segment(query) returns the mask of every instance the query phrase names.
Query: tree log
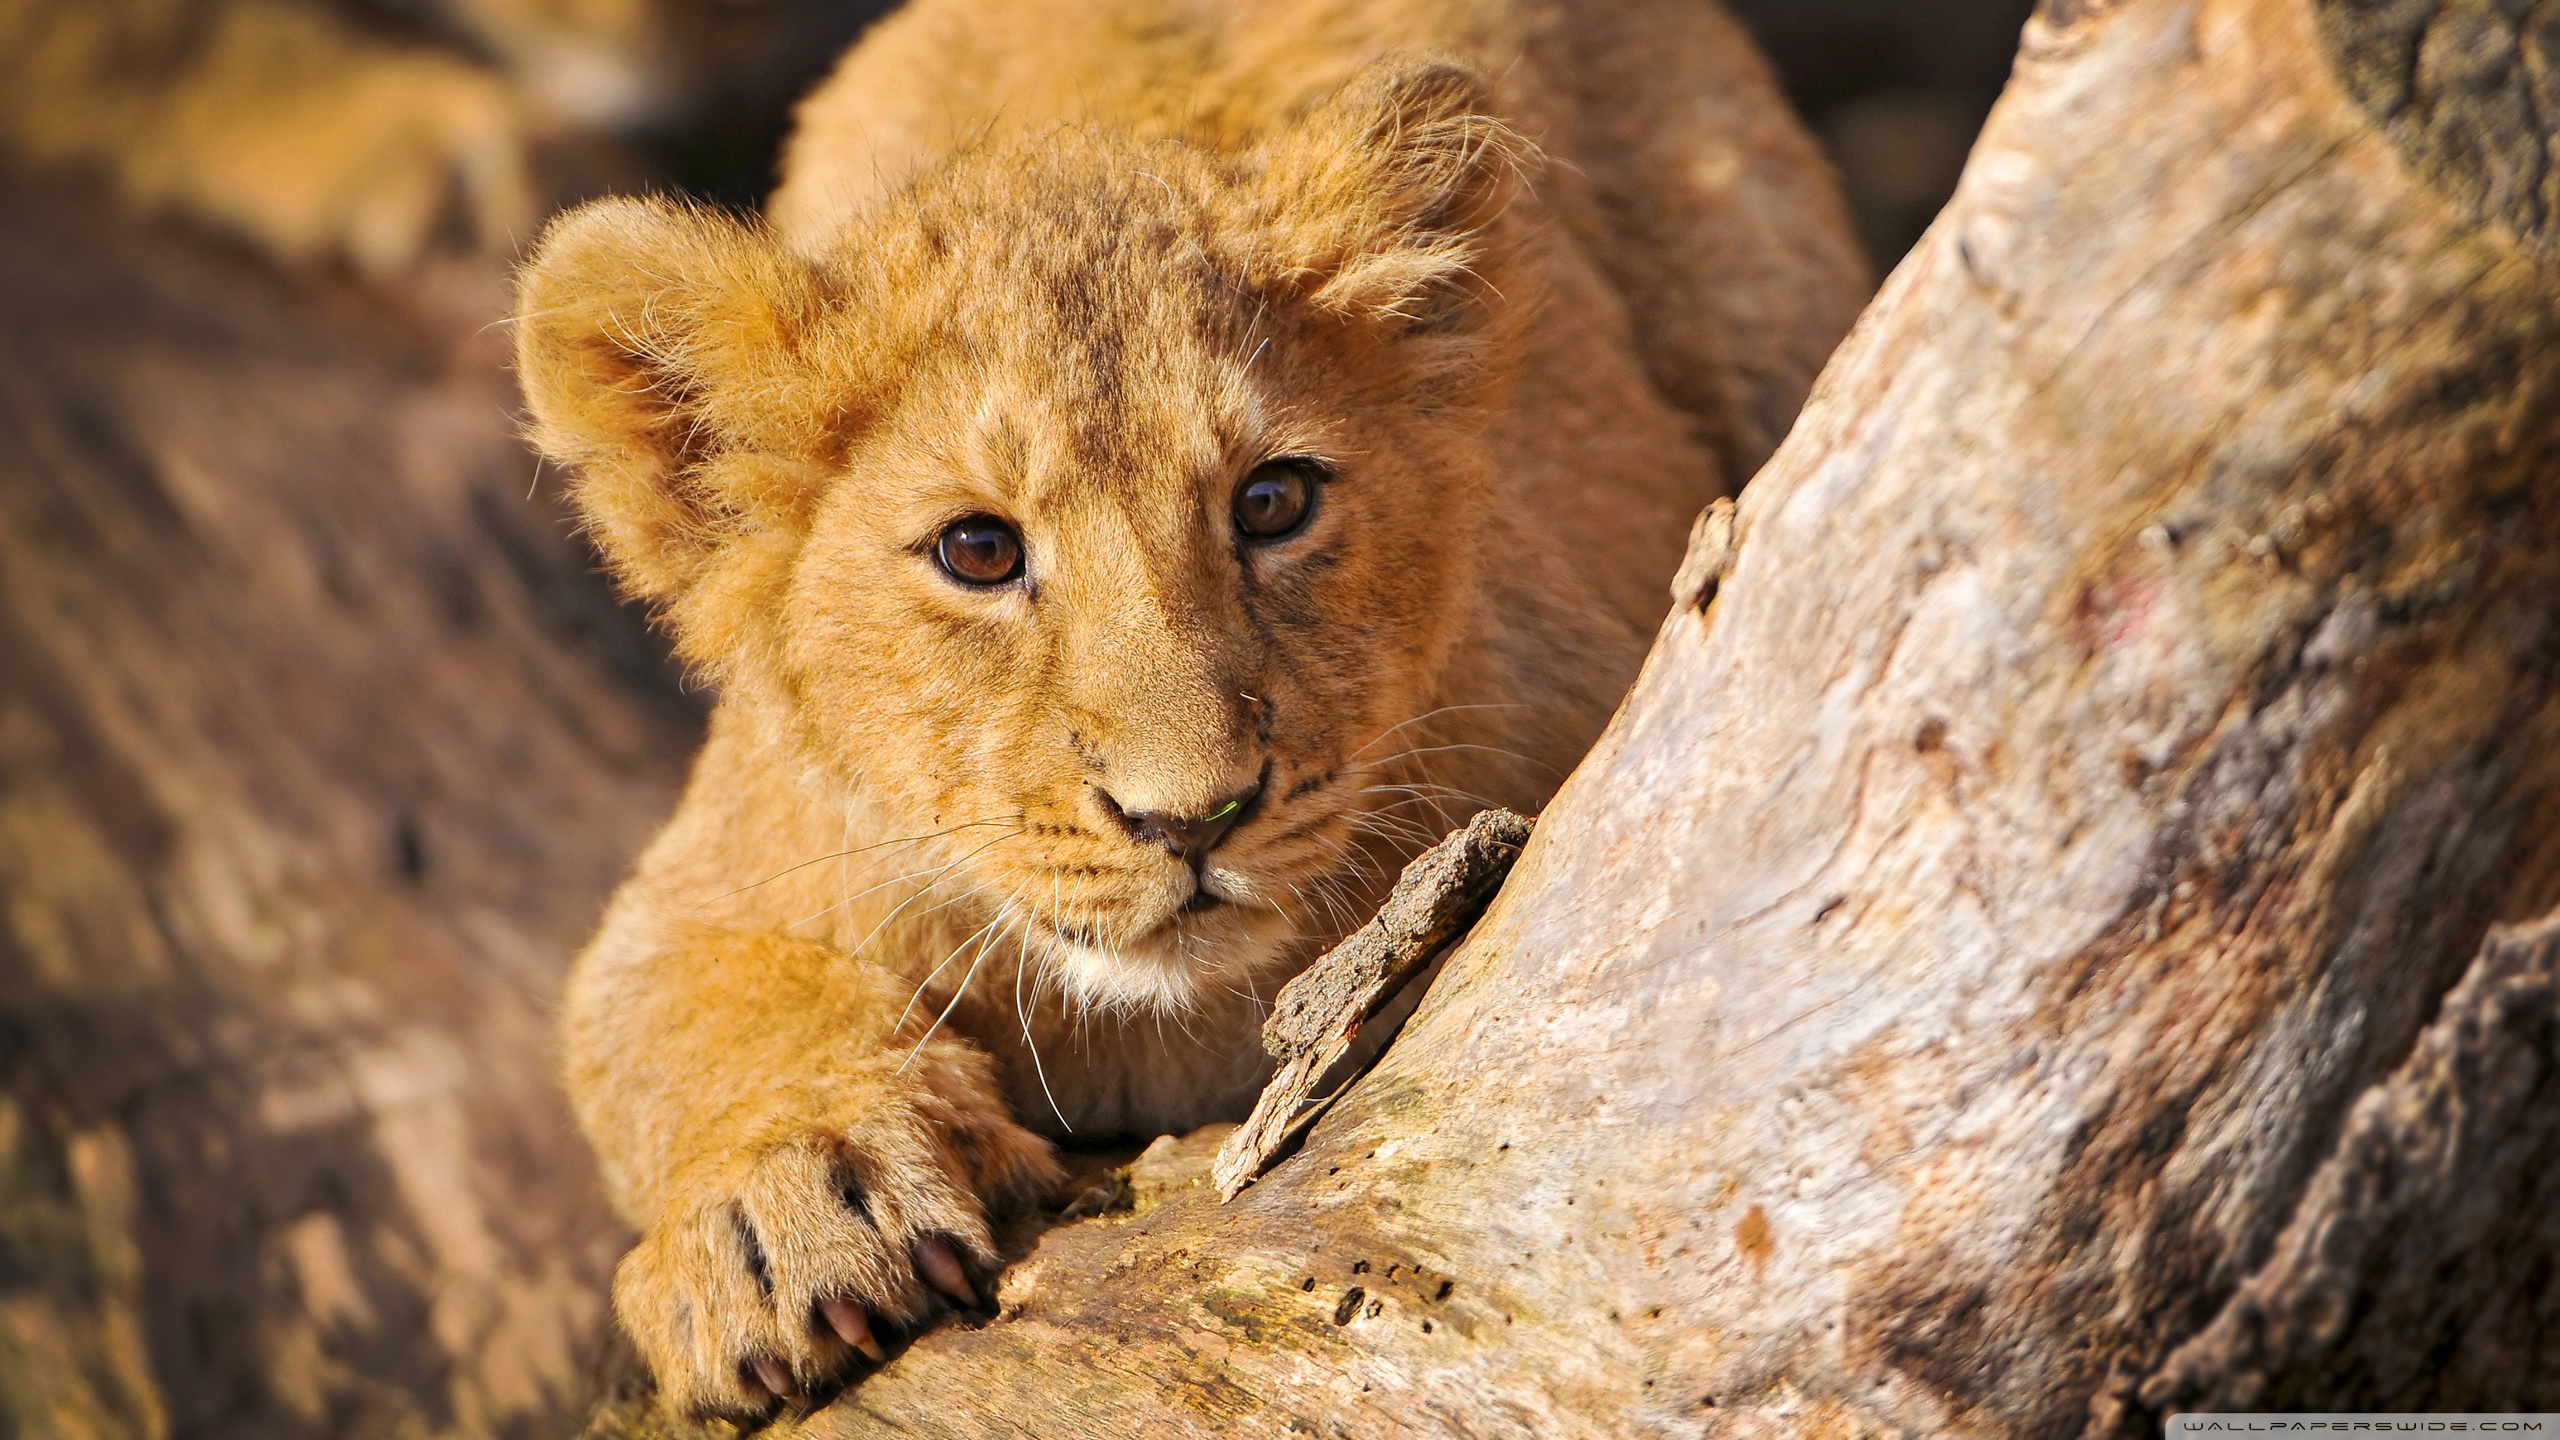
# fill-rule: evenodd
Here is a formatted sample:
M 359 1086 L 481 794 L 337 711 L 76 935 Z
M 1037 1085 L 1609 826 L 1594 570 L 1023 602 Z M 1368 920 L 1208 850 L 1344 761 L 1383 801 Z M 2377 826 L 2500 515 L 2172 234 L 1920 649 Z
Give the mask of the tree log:
M 2560 901 L 2560 321 L 2554 283 L 2554 6 L 2304 0 L 2047 0 L 1956 197 L 1835 358 L 1792 436 L 1740 499 L 1729 556 L 1695 574 L 1624 711 L 1548 811 L 1504 890 L 1378 1065 L 1259 1183 L 1223 1208 L 1205 1191 L 1052 1230 L 1002 1282 L 997 1320 L 930 1333 L 805 1424 L 823 1435 L 2124 1435 L 2194 1400 L 2560 1408 L 2552 1286 L 2555 1051 L 2548 928 L 2483 936 Z
M 2265 1264 L 2141 1387 L 2140 1400 L 2152 1411 L 2309 1410 L 2340 1394 L 2388 1411 L 2453 1410 L 2487 1399 L 2548 1409 L 2560 1371 L 2560 1288 L 2553 1279 L 2560 1248 L 2560 920 L 2550 919 L 2493 938 L 2391 1081 L 2366 1091 Z
M 1326 1101 L 1315 1096 L 1319 1084 L 1346 1085 L 1354 1075 L 1335 1076 L 1336 1065 L 1351 1059 L 1362 1029 L 1387 1009 L 1445 946 L 1465 933 L 1497 890 L 1531 830 L 1530 821 L 1506 809 L 1487 810 L 1408 864 L 1379 913 L 1284 986 L 1275 997 L 1261 1038 L 1277 1068 L 1251 1112 L 1218 1152 L 1211 1179 L 1222 1200 L 1230 1198 L 1266 1170 L 1289 1140 L 1318 1117 Z
M 503 271 L 471 272 L 460 325 L 321 279 L 292 281 L 189 236 L 139 227 L 61 187 L 0 184 L 0 707 L 0 1433 L 73 1438 L 559 1434 L 581 1406 L 619 1234 L 554 1081 L 557 987 L 621 867 L 669 807 L 699 723 L 636 622 L 618 611 L 515 438 L 496 334 Z

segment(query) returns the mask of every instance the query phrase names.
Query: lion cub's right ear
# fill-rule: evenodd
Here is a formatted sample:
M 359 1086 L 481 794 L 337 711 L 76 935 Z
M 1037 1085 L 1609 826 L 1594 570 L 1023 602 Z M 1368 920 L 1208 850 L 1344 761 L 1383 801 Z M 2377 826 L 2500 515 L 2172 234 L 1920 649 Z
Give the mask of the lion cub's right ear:
M 1466 65 L 1426 56 L 1388 56 L 1369 65 L 1301 123 L 1272 142 L 1264 186 L 1270 204 L 1266 242 L 1289 276 L 1320 308 L 1431 331 L 1466 326 L 1496 287 L 1483 283 L 1502 261 L 1493 234 L 1497 221 L 1538 159 L 1537 147 L 1496 114 L 1491 82 Z
M 843 428 L 847 386 L 817 342 L 830 310 L 819 275 L 762 231 L 714 210 L 663 200 L 616 198 L 589 203 L 553 222 L 520 274 L 516 322 L 516 369 L 532 415 L 531 437 L 547 457 L 574 468 L 573 497 L 628 589 L 658 603 L 678 600 L 742 535 L 800 529 L 823 479 L 822 457 Z

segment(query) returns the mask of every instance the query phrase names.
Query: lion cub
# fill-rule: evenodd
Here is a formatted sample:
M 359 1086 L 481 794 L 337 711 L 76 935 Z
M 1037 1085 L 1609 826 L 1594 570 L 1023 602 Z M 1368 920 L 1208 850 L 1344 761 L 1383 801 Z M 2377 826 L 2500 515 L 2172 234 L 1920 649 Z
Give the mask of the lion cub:
M 751 1415 L 881 1354 L 880 1339 L 987 1294 L 990 1209 L 1038 1197 L 1058 1173 L 1043 1136 L 1151 1135 L 1242 1114 L 1266 1073 L 1257 1026 L 1273 989 L 1372 909 L 1402 859 L 1486 803 L 1536 809 L 1601 728 L 1644 655 L 1692 515 L 1764 456 L 1865 290 L 1828 176 L 1731 20 L 1688 0 L 1557 7 L 1520 0 L 922 1 L 877 29 L 806 104 L 768 225 L 655 199 L 597 202 L 556 223 L 522 275 L 518 359 L 540 446 L 577 471 L 577 499 L 623 583 L 649 600 L 721 699 L 689 791 L 577 964 L 568 999 L 568 1082 L 615 1198 L 644 1236 L 618 1271 L 616 1309 L 680 1408 Z

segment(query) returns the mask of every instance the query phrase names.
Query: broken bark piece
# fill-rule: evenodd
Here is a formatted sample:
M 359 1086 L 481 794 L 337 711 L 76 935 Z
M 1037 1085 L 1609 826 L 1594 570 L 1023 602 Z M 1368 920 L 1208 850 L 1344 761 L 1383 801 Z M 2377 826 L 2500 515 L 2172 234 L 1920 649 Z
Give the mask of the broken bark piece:
M 1379 913 L 1281 990 L 1263 1030 L 1264 1049 L 1281 1063 L 1249 1118 L 1221 1146 L 1212 1175 L 1222 1201 L 1231 1199 L 1268 1168 L 1278 1150 L 1322 1108 L 1310 1102 L 1315 1086 L 1350 1049 L 1358 1033 L 1435 954 L 1463 934 L 1491 898 L 1526 842 L 1534 822 L 1505 808 L 1485 811 L 1408 865 Z
M 1702 510 L 1693 523 L 1688 550 L 1672 582 L 1671 591 L 1675 606 L 1685 610 L 1701 610 L 1711 601 L 1723 577 L 1731 570 L 1738 541 L 1735 529 L 1736 504 L 1732 499 L 1719 497 Z

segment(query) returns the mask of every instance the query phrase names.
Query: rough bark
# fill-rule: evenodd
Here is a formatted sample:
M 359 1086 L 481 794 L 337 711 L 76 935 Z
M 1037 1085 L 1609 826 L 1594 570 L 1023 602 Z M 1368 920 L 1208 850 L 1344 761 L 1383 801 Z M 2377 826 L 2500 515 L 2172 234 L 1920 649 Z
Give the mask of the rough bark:
M 499 268 L 457 273 L 459 325 L 324 281 L 292 282 L 192 237 L 140 229 L 58 187 L 0 187 L 0 865 L 0 1433 L 78 1437 L 548 1434 L 563 1431 L 581 1400 L 619 1235 L 554 1083 L 553 996 L 619 868 L 670 805 L 697 723 L 634 622 L 617 611 L 515 442 L 497 335 L 476 333 L 503 296 Z
M 2348 1394 L 2368 1408 L 2396 1411 L 2452 1410 L 2483 1396 L 2517 1395 L 2512 1376 L 2539 1377 L 2538 1395 L 2547 1405 L 2560 1369 L 2560 1044 L 2560 918 L 2493 936 L 2398 1072 L 2358 1100 L 2339 1143 L 2313 1180 L 2269 1258 L 2237 1291 L 2205 1330 L 2181 1346 L 2142 1388 L 2141 1401 L 2154 1411 L 2310 1410 Z
M 2552 1049 L 2546 931 L 2481 939 L 2560 900 L 2560 317 L 2540 157 L 2551 153 L 2550 8 L 2280 0 L 2052 0 L 1946 214 L 1888 284 L 1735 516 L 1729 557 L 1697 570 L 1624 712 L 1545 815 L 1507 885 L 1384 1057 L 1267 1176 L 1227 1207 L 1202 1192 L 1052 1230 L 1004 1280 L 995 1322 L 929 1334 L 806 1424 L 828 1435 L 2133 1435 L 2193 1398 L 2557 1407 L 2549 1225 L 2489 1206 L 2425 1234 L 2408 1219 L 2477 1182 L 2548 1214 Z M 2459 1236 L 2499 1249 L 2449 1266 Z
M 1363 1027 L 1381 1014 L 1444 947 L 1464 933 L 1493 896 L 1532 830 L 1528 819 L 1500 808 L 1485 812 L 1408 864 L 1379 913 L 1280 990 L 1261 1036 L 1265 1050 L 1279 1065 L 1251 1113 L 1221 1149 L 1213 1168 L 1213 1184 L 1227 1200 L 1266 1170 L 1288 1141 L 1319 1115 L 1324 1102 L 1314 1095 L 1321 1082 L 1339 1089 L 1357 1076 L 1335 1071 L 1351 1054 Z

